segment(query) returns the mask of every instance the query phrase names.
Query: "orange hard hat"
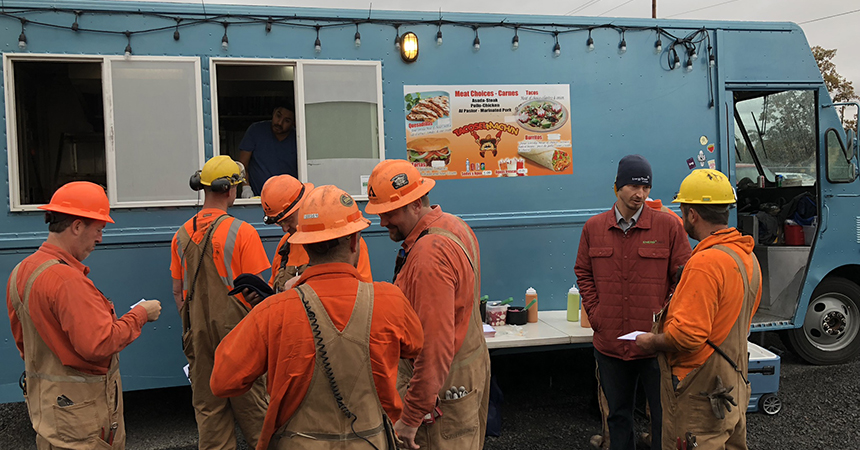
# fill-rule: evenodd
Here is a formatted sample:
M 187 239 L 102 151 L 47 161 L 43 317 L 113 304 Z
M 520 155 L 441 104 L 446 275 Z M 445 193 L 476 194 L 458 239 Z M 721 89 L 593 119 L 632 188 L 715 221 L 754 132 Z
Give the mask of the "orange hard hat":
M 422 177 L 418 170 L 410 163 L 404 160 L 386 160 L 381 162 L 373 169 L 368 182 L 368 193 L 369 201 L 365 208 L 365 212 L 369 214 L 381 214 L 395 210 L 423 197 L 435 186 L 435 180 Z
M 38 207 L 39 209 L 107 222 L 114 223 L 109 215 L 110 207 L 109 201 L 103 188 L 95 183 L 84 181 L 68 182 L 55 191 L 49 203 Z
M 280 175 L 269 178 L 262 187 L 261 194 L 261 202 L 265 213 L 264 222 L 267 224 L 275 224 L 297 211 L 303 202 L 302 200 L 314 189 L 314 185 L 310 183 L 303 184 L 295 178 L 289 175 Z
M 363 217 L 353 198 L 344 191 L 333 185 L 326 185 L 318 187 L 305 197 L 299 212 L 297 231 L 287 241 L 292 244 L 308 244 L 322 242 L 350 235 L 368 227 L 371 222 Z

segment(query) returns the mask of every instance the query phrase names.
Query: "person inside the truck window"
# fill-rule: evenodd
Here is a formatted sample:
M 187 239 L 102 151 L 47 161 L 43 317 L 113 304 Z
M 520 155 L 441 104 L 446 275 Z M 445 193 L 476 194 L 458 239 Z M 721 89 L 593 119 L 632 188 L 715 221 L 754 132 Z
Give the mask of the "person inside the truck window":
M 247 393 L 225 400 L 212 394 L 209 382 L 213 367 L 215 350 L 221 341 L 250 311 L 251 305 L 241 294 L 229 295 L 230 290 L 234 288 L 234 277 L 240 274 L 258 275 L 269 268 L 269 261 L 257 231 L 253 226 L 229 215 L 227 211 L 236 198 L 238 186 L 244 181 L 243 167 L 224 154 L 212 158 L 190 178 L 191 189 L 204 191 L 204 206 L 176 232 L 171 243 L 171 260 L 170 267 L 174 297 L 183 325 L 182 346 L 189 363 L 189 373 L 192 389 L 192 399 L 199 436 L 199 449 L 236 448 L 235 420 L 250 447 L 254 447 L 259 439 L 268 402 L 264 378 L 252 380 L 253 385 Z
M 751 322 L 761 298 L 761 271 L 753 250 L 755 246 L 753 237 L 741 234 L 737 229 L 728 227 L 730 209 L 736 202 L 736 196 L 728 177 L 716 170 L 698 169 L 689 174 L 681 184 L 675 203 L 680 203 L 685 229 L 689 237 L 699 242 L 686 265 L 671 301 L 655 321 L 653 332 L 636 336 L 636 343 L 645 354 L 657 354 L 660 360 L 663 409 L 663 448 L 675 448 L 679 439 L 688 441 L 686 448 L 693 448 L 689 441 L 694 441 L 699 449 L 746 449 L 746 414 L 751 390 L 747 381 L 748 353 L 747 339 Z M 690 431 L 695 436 L 687 438 Z
M 386 443 L 386 437 L 393 439 L 391 422 L 400 418 L 402 403 L 397 391 L 398 364 L 401 358 L 415 358 L 422 348 L 423 336 L 420 321 L 401 291 L 391 283 L 362 281 L 356 267 L 359 257 L 361 231 L 369 226 L 352 197 L 336 186 L 319 186 L 305 196 L 297 221 L 297 230 L 289 239 L 290 244 L 303 246 L 311 264 L 301 276 L 295 288 L 268 297 L 251 311 L 222 342 L 216 351 L 211 386 L 215 395 L 231 397 L 246 393 L 258 378 L 267 373 L 271 402 L 257 449 L 317 448 L 362 449 L 373 448 L 395 450 L 396 446 Z M 348 419 L 346 410 L 355 415 Z M 320 341 L 315 342 L 314 329 Z
M 159 300 L 141 301 L 118 319 L 113 303 L 101 293 L 87 276 L 89 268 L 81 264 L 102 240 L 102 230 L 111 219 L 109 201 L 102 187 L 91 182 L 77 181 L 63 185 L 53 195 L 49 204 L 41 206 L 48 224 L 48 238 L 37 251 L 15 267 L 7 284 L 7 304 L 12 333 L 26 370 L 20 382 L 36 437 L 36 448 L 43 449 L 124 448 L 126 438 L 123 411 L 123 400 L 118 353 L 139 337 L 145 323 L 157 320 L 162 309 Z
M 609 449 L 626 450 L 637 447 L 633 415 L 637 383 L 642 381 L 651 413 L 651 433 L 646 438 L 654 450 L 661 449 L 660 372 L 656 357 L 641 350 L 631 341 L 617 339 L 629 332 L 650 330 L 654 314 L 662 309 L 673 289 L 679 268 L 685 264 L 691 253 L 690 244 L 678 218 L 645 206 L 652 184 L 652 171 L 649 162 L 641 155 L 627 155 L 619 161 L 614 186 L 617 200 L 610 210 L 590 218 L 584 225 L 574 269 L 584 308 L 593 328 L 594 353 L 598 368 L 599 383 L 606 398 L 606 420 L 609 432 Z M 605 440 L 597 436 L 591 440 L 594 446 L 605 447 Z
M 294 110 L 282 104 L 275 107 L 272 113 L 272 119 L 254 123 L 246 131 L 244 136 L 239 145 L 239 154 L 238 159 L 246 168 L 247 181 L 242 185 L 241 198 L 247 198 L 260 195 L 263 185 L 270 177 L 285 174 L 298 178 L 297 157 L 297 143 Z
M 438 449 L 479 450 L 483 448 L 488 412 L 490 384 L 490 359 L 483 331 L 479 308 L 480 276 L 480 249 L 474 232 L 462 219 L 442 211 L 438 205 L 430 205 L 428 194 L 435 184 L 435 180 L 423 177 L 410 162 L 403 160 L 384 160 L 373 169 L 368 182 L 368 203 L 365 210 L 368 214 L 378 214 L 392 241 L 403 241 L 395 266 L 394 284 L 401 289 L 420 319 L 425 332 L 424 349 L 413 361 L 401 360 L 398 381 L 404 401 L 403 414 L 393 427 L 408 449 Z M 452 386 L 462 389 L 454 399 L 449 391 Z

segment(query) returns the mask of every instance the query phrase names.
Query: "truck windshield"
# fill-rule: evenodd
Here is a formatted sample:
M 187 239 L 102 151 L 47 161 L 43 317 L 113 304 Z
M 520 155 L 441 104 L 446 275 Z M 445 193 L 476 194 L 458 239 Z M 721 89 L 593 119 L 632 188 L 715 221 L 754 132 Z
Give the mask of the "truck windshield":
M 756 183 L 759 176 L 764 176 L 770 186 L 775 186 L 777 175 L 782 175 L 782 186 L 813 186 L 816 179 L 815 95 L 813 91 L 797 91 L 766 92 L 736 91 L 734 95 L 735 103 L 735 122 L 736 180 L 739 186 L 743 183 Z

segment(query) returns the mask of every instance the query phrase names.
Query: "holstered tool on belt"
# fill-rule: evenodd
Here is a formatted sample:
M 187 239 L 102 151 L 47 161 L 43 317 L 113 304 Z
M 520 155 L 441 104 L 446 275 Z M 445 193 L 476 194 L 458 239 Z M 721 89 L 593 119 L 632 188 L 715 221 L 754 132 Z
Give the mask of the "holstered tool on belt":
M 725 419 L 725 413 L 731 411 L 731 406 L 738 406 L 730 392 L 734 389 L 734 385 L 727 388 L 723 385 L 722 378 L 718 375 L 715 378 L 716 384 L 715 388 L 710 393 L 706 392 L 700 392 L 701 395 L 708 397 L 714 414 L 717 419 Z
M 440 400 L 437 395 L 436 402 L 434 408 L 430 413 L 426 414 L 422 422 L 429 425 L 434 424 L 436 420 L 443 415 L 440 406 Z
M 696 436 L 692 434 L 692 433 L 688 431 L 683 439 L 679 437 L 677 439 L 677 443 L 676 450 L 691 450 L 698 447 L 696 440 Z

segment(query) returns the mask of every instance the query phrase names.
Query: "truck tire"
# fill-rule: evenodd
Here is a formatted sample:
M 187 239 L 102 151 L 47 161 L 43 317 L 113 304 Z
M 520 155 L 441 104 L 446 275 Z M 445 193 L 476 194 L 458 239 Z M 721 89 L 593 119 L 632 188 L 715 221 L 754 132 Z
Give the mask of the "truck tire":
M 787 340 L 788 347 L 798 356 L 809 363 L 819 365 L 841 364 L 848 361 L 860 353 L 860 286 L 844 278 L 832 277 L 822 281 L 814 291 L 806 313 L 803 325 L 799 328 L 789 330 L 783 335 Z

